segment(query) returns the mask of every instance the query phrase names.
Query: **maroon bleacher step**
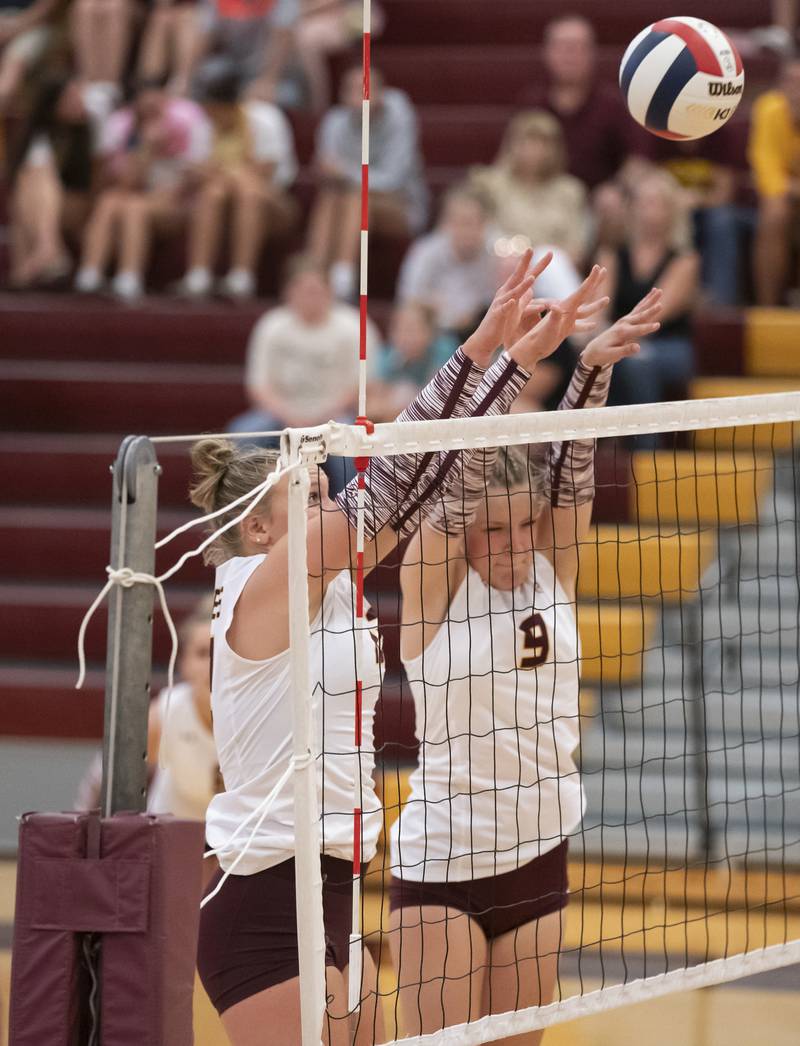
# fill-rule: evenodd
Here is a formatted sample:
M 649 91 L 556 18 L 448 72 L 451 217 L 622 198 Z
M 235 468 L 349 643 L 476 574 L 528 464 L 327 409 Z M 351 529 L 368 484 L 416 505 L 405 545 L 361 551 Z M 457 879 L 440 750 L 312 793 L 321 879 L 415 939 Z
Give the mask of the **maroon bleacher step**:
M 379 65 L 382 46 L 418 44 L 421 39 L 446 40 L 455 44 L 482 43 L 486 46 L 497 44 L 533 44 L 541 41 L 544 28 L 550 20 L 565 13 L 582 14 L 592 22 L 599 40 L 605 43 L 626 42 L 657 17 L 672 13 L 658 7 L 654 10 L 653 0 L 628 0 L 623 4 L 603 4 L 595 0 L 573 0 L 566 6 L 562 0 L 503 0 L 502 4 L 494 0 L 380 0 L 386 16 L 386 24 L 374 57 Z M 750 28 L 766 24 L 769 11 L 753 0 L 693 0 L 691 14 L 728 28 Z
M 16 295 L 0 295 L 0 322 L 3 332 L 0 357 L 21 359 L 52 358 L 83 360 L 240 364 L 244 359 L 247 338 L 254 324 L 270 303 L 255 303 L 233 307 L 222 304 L 187 304 L 170 298 L 153 298 L 136 307 L 128 307 L 98 298 L 82 298 L 74 296 Z
M 82 618 L 96 596 L 100 586 L 14 583 L 0 585 L 0 660 L 77 662 L 77 637 Z M 86 658 L 89 663 L 105 664 L 108 600 L 97 610 L 87 630 L 85 645 Z M 212 579 L 209 572 L 209 589 L 186 589 L 174 585 L 167 588 L 168 605 L 176 625 L 194 608 L 197 602 L 211 587 Z M 153 658 L 158 665 L 165 666 L 170 656 L 171 640 L 157 601 L 154 616 Z
M 99 587 L 106 581 L 105 568 L 109 561 L 111 512 L 101 509 L 56 509 L 37 507 L 0 507 L 0 574 L 6 581 L 81 582 Z M 175 563 L 183 552 L 198 545 L 203 537 L 202 528 L 196 528 L 178 537 L 157 555 L 157 570 L 162 571 Z M 198 556 L 188 561 L 176 577 L 175 585 L 205 585 L 211 583 L 213 572 L 202 564 Z M 159 537 L 191 517 L 186 513 L 168 511 L 160 514 Z
M 0 434 L 0 469 L 5 480 L 0 486 L 0 504 L 100 506 L 109 507 L 112 488 L 110 470 L 121 441 L 113 436 L 32 434 L 26 435 Z M 157 456 L 162 469 L 158 486 L 159 505 L 189 508 L 188 491 L 190 481 L 189 448 L 184 444 L 173 445 L 157 445 Z
M 0 735 L 34 737 L 86 739 L 101 739 L 103 729 L 104 673 L 96 670 L 89 672 L 82 691 L 75 690 L 77 671 L 71 666 L 40 667 L 0 665 Z M 69 796 L 64 802 L 73 801 Z
M 515 44 L 492 48 L 476 39 L 472 45 L 452 46 L 447 36 L 425 38 L 420 34 L 412 46 L 381 46 L 375 62 L 382 70 L 389 85 L 405 90 L 417 105 L 501 105 L 529 109 L 542 81 L 543 56 L 541 47 Z M 754 97 L 754 88 L 772 83 L 777 67 L 775 55 L 760 54 L 747 58 L 746 67 L 748 86 L 747 97 Z M 628 40 L 620 37 L 620 42 L 599 48 L 597 59 L 597 75 L 601 81 L 611 84 L 618 83 L 619 67 Z M 436 161 L 426 154 L 428 162 Z
M 230 366 L 159 364 L 33 362 L 0 361 L 0 381 L 5 387 L 5 402 L 0 421 L 1 429 L 31 432 L 100 432 L 113 433 L 174 434 L 221 430 L 230 419 L 246 407 L 241 368 Z

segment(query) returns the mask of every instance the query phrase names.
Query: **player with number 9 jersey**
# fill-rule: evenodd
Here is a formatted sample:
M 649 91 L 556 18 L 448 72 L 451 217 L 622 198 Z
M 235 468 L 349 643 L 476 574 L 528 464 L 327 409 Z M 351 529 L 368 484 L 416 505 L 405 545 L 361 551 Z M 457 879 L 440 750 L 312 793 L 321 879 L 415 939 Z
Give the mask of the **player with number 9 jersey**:
M 581 823 L 584 798 L 574 754 L 579 742 L 579 641 L 575 607 L 579 545 L 588 533 L 594 496 L 594 440 L 588 439 L 541 446 L 510 446 L 478 453 L 463 464 L 459 484 L 435 505 L 406 549 L 401 573 L 402 601 L 401 655 L 415 702 L 419 762 L 410 779 L 410 793 L 391 835 L 390 944 L 398 974 L 401 1017 L 407 1034 L 425 1034 L 483 1016 L 549 1002 L 554 989 L 561 936 L 561 912 L 568 900 L 567 865 L 568 838 Z M 626 316 L 592 340 L 581 355 L 561 408 L 603 407 L 615 361 L 639 351 L 638 340 L 658 328 L 662 293 L 654 289 Z M 540 1032 L 519 1037 L 520 1046 L 536 1046 Z M 522 326 L 537 319 L 523 308 L 516 320 Z

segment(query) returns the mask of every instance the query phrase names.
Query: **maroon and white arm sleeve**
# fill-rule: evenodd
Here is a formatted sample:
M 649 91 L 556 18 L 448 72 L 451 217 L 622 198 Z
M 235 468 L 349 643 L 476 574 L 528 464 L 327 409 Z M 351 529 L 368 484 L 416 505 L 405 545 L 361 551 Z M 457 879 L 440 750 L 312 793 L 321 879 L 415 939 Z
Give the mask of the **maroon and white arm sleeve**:
M 595 439 L 554 442 L 550 445 L 548 458 L 551 504 L 553 508 L 576 506 L 592 501 L 595 493 L 594 459 L 595 453 Z M 603 407 L 607 399 L 613 366 L 589 367 L 579 358 L 569 386 L 558 408 L 560 410 Z
M 410 534 L 419 526 L 420 517 L 435 495 L 445 493 L 459 477 L 461 470 L 454 468 L 461 452 L 451 451 L 417 455 L 413 454 L 371 458 L 366 472 L 365 535 L 369 541 L 387 524 L 401 535 Z M 398 421 L 432 420 L 445 417 L 470 417 L 506 413 L 531 376 L 504 354 L 484 373 L 459 350 L 399 417 Z M 353 479 L 337 497 L 337 504 L 355 527 L 357 517 L 357 480 Z

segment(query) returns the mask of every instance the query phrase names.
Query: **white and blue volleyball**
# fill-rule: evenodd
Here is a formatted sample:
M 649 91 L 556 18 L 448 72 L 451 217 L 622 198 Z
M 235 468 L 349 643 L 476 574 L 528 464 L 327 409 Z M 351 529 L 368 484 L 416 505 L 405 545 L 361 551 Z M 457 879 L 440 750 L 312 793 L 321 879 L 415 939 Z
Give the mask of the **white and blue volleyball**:
M 721 127 L 732 117 L 740 102 L 744 86 L 744 73 L 741 58 L 727 35 L 709 22 L 693 17 L 675 17 L 658 21 L 639 33 L 627 48 L 620 67 L 620 85 L 630 112 L 636 121 L 655 135 L 674 140 L 697 139 L 710 134 Z

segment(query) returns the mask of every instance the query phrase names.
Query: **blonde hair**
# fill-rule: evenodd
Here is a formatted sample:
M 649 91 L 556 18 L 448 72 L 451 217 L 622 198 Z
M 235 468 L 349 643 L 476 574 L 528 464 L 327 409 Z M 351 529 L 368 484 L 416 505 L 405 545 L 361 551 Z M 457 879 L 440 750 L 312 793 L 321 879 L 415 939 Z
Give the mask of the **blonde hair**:
M 520 139 L 534 137 L 548 141 L 552 144 L 552 162 L 549 169 L 545 173 L 546 177 L 554 177 L 564 173 L 566 169 L 566 153 L 562 128 L 557 118 L 547 111 L 538 109 L 520 113 L 513 117 L 506 129 L 496 161 L 497 165 L 510 169 L 512 148 Z
M 488 477 L 487 488 L 491 490 L 499 490 L 508 491 L 517 487 L 527 487 L 536 501 L 538 510 L 546 503 L 548 496 L 547 463 L 547 444 L 532 444 L 499 447 L 497 452 L 494 465 Z
M 190 491 L 191 502 L 206 514 L 223 509 L 258 486 L 277 465 L 280 453 L 276 450 L 247 448 L 240 448 L 231 440 L 220 438 L 206 438 L 193 445 L 191 455 L 193 481 Z M 241 553 L 241 539 L 238 527 L 232 527 L 221 535 L 204 553 L 204 563 L 215 565 Z M 236 517 L 244 509 L 243 504 L 215 518 L 210 524 L 210 531 L 215 532 Z M 260 515 L 269 514 L 271 495 L 269 491 L 260 502 L 256 510 Z
M 668 235 L 668 241 L 671 248 L 679 252 L 689 250 L 693 243 L 691 220 L 690 214 L 685 202 L 680 184 L 667 170 L 652 168 L 645 173 L 635 184 L 631 190 L 634 197 L 641 189 L 649 184 L 656 184 L 662 189 L 672 212 L 672 223 Z

